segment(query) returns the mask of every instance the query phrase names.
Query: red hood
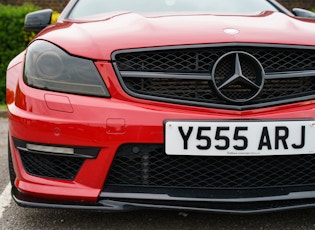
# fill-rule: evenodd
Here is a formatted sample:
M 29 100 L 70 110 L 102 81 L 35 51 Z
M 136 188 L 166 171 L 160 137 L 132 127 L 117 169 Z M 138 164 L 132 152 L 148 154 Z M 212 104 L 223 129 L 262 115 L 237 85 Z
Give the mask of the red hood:
M 82 22 L 64 22 L 51 27 L 45 30 L 38 38 L 47 40 L 58 45 L 74 55 L 85 57 L 98 60 L 109 60 L 112 52 L 119 49 L 124 49 L 159 46 L 167 46 L 193 44 L 203 44 L 239 42 L 254 43 L 287 44 L 315 46 L 315 20 L 301 20 L 293 18 L 281 13 L 270 12 L 266 12 L 261 14 L 253 16 L 234 16 L 212 15 L 179 15 L 152 17 L 145 17 L 138 14 L 130 13 L 112 15 L 102 20 L 94 20 Z M 234 35 L 230 35 L 223 33 L 226 28 L 231 28 L 239 30 L 239 34 Z

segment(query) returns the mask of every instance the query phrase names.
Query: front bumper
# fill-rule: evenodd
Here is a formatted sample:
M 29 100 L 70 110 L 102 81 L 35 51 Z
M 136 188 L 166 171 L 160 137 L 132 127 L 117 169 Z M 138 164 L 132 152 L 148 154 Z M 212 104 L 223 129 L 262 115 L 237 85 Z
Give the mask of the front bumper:
M 207 195 L 197 195 L 195 190 L 186 190 L 185 195 L 156 187 L 151 190 L 141 190 L 135 191 L 131 189 L 123 192 L 116 187 L 111 190 L 106 187 L 106 180 L 108 176 L 118 149 L 123 145 L 129 143 L 162 145 L 164 141 L 164 129 L 163 125 L 166 120 L 264 120 L 315 119 L 314 101 L 298 103 L 293 105 L 250 111 L 226 111 L 175 105 L 170 108 L 168 104 L 147 101 L 138 99 L 128 100 L 117 94 L 115 98 L 107 99 L 95 98 L 49 92 L 33 89 L 25 86 L 21 80 L 16 92 L 17 104 L 9 104 L 9 121 L 10 145 L 14 167 L 17 176 L 12 191 L 14 200 L 21 206 L 32 207 L 64 208 L 115 211 L 129 210 L 147 208 L 174 209 L 236 213 L 249 213 L 275 211 L 289 209 L 311 207 L 315 206 L 315 185 L 310 185 L 284 190 L 280 187 L 255 193 L 256 189 L 252 188 L 250 192 L 242 195 L 243 189 L 234 190 L 234 195 L 216 196 L 220 189 L 214 191 L 206 191 Z M 100 149 L 96 159 L 86 159 L 73 179 L 69 180 L 32 175 L 26 171 L 21 158 L 19 150 L 14 144 L 13 137 L 34 144 L 38 144 L 62 146 L 80 146 Z

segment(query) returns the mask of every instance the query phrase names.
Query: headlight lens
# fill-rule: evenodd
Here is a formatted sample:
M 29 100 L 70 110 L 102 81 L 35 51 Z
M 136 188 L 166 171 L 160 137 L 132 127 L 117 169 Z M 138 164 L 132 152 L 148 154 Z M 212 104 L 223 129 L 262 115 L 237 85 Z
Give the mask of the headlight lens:
M 107 97 L 111 97 L 101 77 L 94 64 L 91 60 L 71 56 L 61 49 L 51 43 L 44 41 L 36 41 L 30 45 L 27 51 L 25 63 L 24 76 L 24 80 L 26 84 L 32 87 L 46 90 L 92 96 Z

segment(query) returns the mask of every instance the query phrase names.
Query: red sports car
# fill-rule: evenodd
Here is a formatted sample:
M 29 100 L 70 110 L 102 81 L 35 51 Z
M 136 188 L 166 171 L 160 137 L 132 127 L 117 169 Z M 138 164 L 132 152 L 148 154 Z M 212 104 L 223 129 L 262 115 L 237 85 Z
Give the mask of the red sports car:
M 133 0 L 71 0 L 55 25 L 48 26 L 53 11 L 44 10 L 27 15 L 25 25 L 28 30 L 42 30 L 23 52 L 13 59 L 7 70 L 7 102 L 9 117 L 9 166 L 13 198 L 19 205 L 29 207 L 68 208 L 113 211 L 154 208 L 243 213 L 262 212 L 315 206 L 315 17 L 313 13 L 295 8 L 292 13 L 273 0 Z

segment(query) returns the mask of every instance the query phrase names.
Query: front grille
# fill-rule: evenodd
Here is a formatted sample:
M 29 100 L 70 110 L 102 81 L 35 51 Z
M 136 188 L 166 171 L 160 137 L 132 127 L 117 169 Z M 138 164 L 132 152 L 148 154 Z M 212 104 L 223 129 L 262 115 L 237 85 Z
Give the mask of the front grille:
M 169 156 L 165 154 L 163 145 L 146 145 L 128 144 L 120 147 L 117 152 L 107 179 L 104 186 L 133 186 L 167 188 L 178 188 L 226 189 L 240 189 L 292 187 L 295 186 L 315 186 L 315 155 L 270 156 L 250 157 L 211 157 L 189 156 Z
M 223 105 L 223 107 L 228 107 L 228 104 L 213 90 L 209 81 L 195 80 L 169 79 L 149 79 L 139 78 L 135 79 L 133 78 L 125 80 L 126 87 L 134 92 L 138 94 L 157 97 L 171 98 L 174 100 L 188 101 L 192 104 L 200 102 L 205 105 L 210 104 L 215 107 L 215 104 Z M 265 86 L 259 96 L 248 105 L 265 104 L 271 102 L 277 102 L 274 100 L 281 100 L 285 101 L 291 99 L 295 99 L 311 95 L 315 95 L 315 73 L 314 77 L 287 79 L 275 79 L 266 81 Z M 229 92 L 230 97 L 238 97 L 242 90 L 233 89 L 235 90 Z
M 315 98 L 315 50 L 306 47 L 280 46 L 271 46 L 263 45 L 259 46 L 247 45 L 231 46 L 227 45 L 218 47 L 172 47 L 171 49 L 163 48 L 119 51 L 113 54 L 114 65 L 121 84 L 127 93 L 133 96 L 146 99 L 176 103 L 209 107 L 215 107 L 231 109 L 249 109 L 282 104 L 311 99 Z M 265 73 L 264 79 L 265 83 L 259 95 L 252 99 L 241 103 L 235 103 L 235 101 L 228 101 L 219 94 L 212 79 L 212 71 L 215 64 L 221 57 L 231 52 L 244 52 L 256 58 L 261 65 Z M 224 93 L 232 98 L 242 97 L 246 92 L 246 84 L 242 82 L 226 89 Z M 224 68 L 219 71 L 218 75 L 221 74 L 223 79 L 227 76 L 232 75 L 235 67 L 231 64 L 225 63 Z M 242 63 L 243 70 L 248 75 L 252 75 L 253 70 L 250 63 Z M 250 80 L 253 76 L 248 76 Z
M 242 46 L 238 47 L 222 47 L 210 48 L 212 47 L 185 49 L 186 48 L 167 50 L 157 50 L 137 52 L 136 51 L 130 52 L 119 53 L 115 56 L 119 70 L 124 71 L 135 71 L 178 72 L 178 73 L 183 72 L 208 73 L 218 59 L 225 54 L 231 51 L 244 51 L 256 57 L 261 63 L 266 72 L 281 72 L 305 70 L 310 70 L 315 69 L 315 50 L 310 50 L 291 48 L 263 47 L 253 47 Z
M 49 155 L 32 153 L 20 150 L 19 149 L 22 162 L 25 169 L 28 174 L 41 177 L 57 179 L 68 180 L 74 180 L 77 174 L 84 162 L 84 159 L 80 158 L 76 158 L 61 156 L 51 156 Z

